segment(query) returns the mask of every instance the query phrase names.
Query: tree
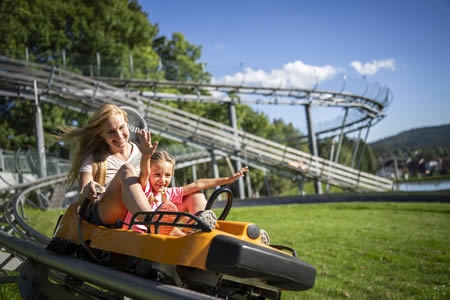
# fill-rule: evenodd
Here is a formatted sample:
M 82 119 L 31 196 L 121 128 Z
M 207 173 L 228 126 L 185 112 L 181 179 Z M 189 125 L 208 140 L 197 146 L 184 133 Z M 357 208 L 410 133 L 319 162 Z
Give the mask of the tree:
M 159 54 L 154 50 L 153 42 L 158 33 L 158 26 L 150 23 L 147 16 L 136 0 L 110 0 L 100 1 L 78 0 L 63 1 L 43 0 L 5 0 L 0 2 L 0 52 L 10 57 L 23 59 L 27 49 L 30 60 L 57 66 L 62 66 L 62 49 L 66 54 L 66 68 L 86 75 L 119 76 L 139 78 L 159 78 Z M 4 149 L 35 148 L 31 105 L 21 100 L 8 99 L 1 102 L 0 141 Z M 170 67 L 178 69 L 184 78 L 208 78 L 202 71 L 201 64 L 196 62 L 200 57 L 200 47 L 189 44 L 181 34 L 174 34 L 175 41 L 164 39 L 172 52 L 172 57 L 164 59 Z M 53 128 L 45 128 L 45 133 L 58 127 L 68 125 L 65 120 L 72 120 L 81 117 L 72 112 L 61 111 L 57 108 L 44 105 L 43 110 L 44 124 L 52 124 Z M 101 75 L 96 71 L 96 56 L 99 52 L 101 59 Z M 129 67 L 130 57 L 133 57 L 134 69 Z M 47 149 L 51 149 L 54 144 L 47 144 Z M 46 143 L 52 141 L 46 138 Z M 22 126 L 16 126 L 19 122 Z
M 198 61 L 201 56 L 201 46 L 195 46 L 186 41 L 182 33 L 172 33 L 172 40 L 168 39 L 164 36 L 154 39 L 153 44 L 154 48 L 159 55 L 165 71 L 165 79 L 170 80 L 181 81 L 210 82 L 210 74 L 203 71 L 204 65 Z
M 0 48 L 15 57 L 24 57 L 26 47 L 34 59 L 40 62 L 46 62 L 53 61 L 63 48 L 71 54 L 83 55 L 94 64 L 97 51 L 106 57 L 110 56 L 117 57 L 127 56 L 137 49 L 133 54 L 138 54 L 142 49 L 152 52 L 151 43 L 158 31 L 157 25 L 153 25 L 148 21 L 146 13 L 142 11 L 137 1 L 117 0 L 94 1 L 80 0 L 63 1 L 41 0 L 3 0 L 0 5 L 0 16 L 2 20 L 0 27 Z M 158 59 L 156 53 L 150 57 L 153 64 L 157 65 Z
M 2 121 L 0 124 L 1 135 L 0 133 L 0 143 L 3 149 L 12 150 L 23 149 L 36 150 L 36 141 L 34 112 L 32 102 L 19 100 L 17 101 L 0 101 L 0 118 Z M 51 152 L 65 158 L 69 157 L 68 149 L 64 145 L 59 143 L 55 136 L 58 132 L 58 128 L 77 125 L 81 125 L 87 122 L 87 116 L 84 114 L 61 109 L 51 104 L 43 103 L 41 105 L 43 119 L 44 137 L 47 152 Z

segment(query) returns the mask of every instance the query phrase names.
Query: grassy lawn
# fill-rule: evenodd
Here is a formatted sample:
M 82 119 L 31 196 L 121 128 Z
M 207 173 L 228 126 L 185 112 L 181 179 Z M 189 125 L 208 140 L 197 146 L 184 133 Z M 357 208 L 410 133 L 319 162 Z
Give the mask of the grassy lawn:
M 296 249 L 300 258 L 316 267 L 317 273 L 315 288 L 304 292 L 283 292 L 283 299 L 334 299 L 338 298 L 363 299 L 450 299 L 450 205 L 435 203 L 364 203 L 353 203 L 317 204 L 242 208 L 233 208 L 227 219 L 253 222 L 268 231 L 274 244 L 282 244 Z M 29 218 L 29 223 L 43 233 L 51 235 L 60 212 L 43 212 L 27 209 L 26 214 Z
M 450 269 L 450 204 L 402 203 L 337 203 L 335 204 L 295 205 L 268 207 L 236 208 L 230 212 L 229 219 L 254 222 L 270 233 L 273 244 L 282 244 L 296 249 L 300 258 L 316 267 L 317 273 L 315 288 L 304 292 L 285 292 L 282 299 L 334 299 L 338 298 L 367 299 L 449 299 Z

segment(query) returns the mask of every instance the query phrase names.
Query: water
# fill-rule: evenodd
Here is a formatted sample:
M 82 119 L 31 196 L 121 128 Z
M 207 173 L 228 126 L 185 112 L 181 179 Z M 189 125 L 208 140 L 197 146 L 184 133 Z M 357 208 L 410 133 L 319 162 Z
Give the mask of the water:
M 450 180 L 441 180 L 439 181 L 433 181 L 415 182 L 411 182 L 403 183 L 396 185 L 394 185 L 394 190 L 399 191 L 431 191 L 446 190 L 450 190 Z

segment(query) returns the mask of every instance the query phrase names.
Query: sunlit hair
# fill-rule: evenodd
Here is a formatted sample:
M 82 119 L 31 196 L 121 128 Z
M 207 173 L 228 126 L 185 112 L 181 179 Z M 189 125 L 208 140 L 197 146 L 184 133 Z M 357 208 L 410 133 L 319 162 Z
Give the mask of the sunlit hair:
M 125 121 L 128 123 L 127 114 L 126 112 L 117 106 L 112 104 L 103 104 L 89 117 L 87 125 L 83 128 L 67 127 L 69 128 L 62 128 L 63 134 L 60 138 L 62 141 L 71 143 L 71 150 L 72 166 L 68 173 L 68 181 L 69 185 L 73 185 L 78 180 L 80 171 L 82 164 L 90 154 L 93 154 L 94 163 L 93 164 L 93 177 L 95 181 L 102 185 L 105 185 L 106 175 L 106 159 L 108 155 L 109 146 L 101 135 L 104 131 L 107 122 L 110 117 L 117 114 L 122 114 Z
M 159 150 L 152 154 L 151 160 L 151 164 L 163 161 L 168 162 L 172 164 L 172 174 L 174 173 L 174 169 L 176 162 L 175 158 L 169 153 L 166 151 Z M 149 200 L 150 202 L 154 202 L 157 201 L 157 200 L 153 194 L 154 193 L 150 193 Z M 162 202 L 166 202 L 167 198 L 167 194 L 163 193 L 161 198 Z
M 172 173 L 173 173 L 176 161 L 174 157 L 171 154 L 166 151 L 161 150 L 157 150 L 156 152 L 152 154 L 151 159 L 151 164 L 162 161 L 165 161 L 171 163 L 173 166 Z

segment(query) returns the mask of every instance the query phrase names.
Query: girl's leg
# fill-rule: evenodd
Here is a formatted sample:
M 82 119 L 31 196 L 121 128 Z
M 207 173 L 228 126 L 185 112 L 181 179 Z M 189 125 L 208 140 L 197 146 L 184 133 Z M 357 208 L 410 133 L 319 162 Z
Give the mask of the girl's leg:
M 203 193 L 201 192 L 198 192 L 191 194 L 184 197 L 182 203 L 176 203 L 177 209 L 182 212 L 187 212 L 191 214 L 194 214 L 200 211 L 204 210 L 207 202 L 205 197 Z
M 104 224 L 114 224 L 117 219 L 123 220 L 128 210 L 133 214 L 139 211 L 151 211 L 151 208 L 139 182 L 137 173 L 133 166 L 129 164 L 124 164 L 119 170 L 111 181 L 105 193 L 98 203 L 99 215 Z
M 214 212 L 210 210 L 205 211 L 206 204 L 207 202 L 205 197 L 202 192 L 198 192 L 189 195 L 183 198 L 183 203 L 175 203 L 177 207 L 178 211 L 187 212 L 191 214 L 195 214 L 198 212 L 202 212 L 197 216 L 207 224 L 208 224 L 211 229 L 215 229 L 217 218 Z M 184 233 L 194 233 L 199 231 L 201 229 L 195 229 L 183 228 Z M 182 221 L 190 223 L 193 220 L 187 217 L 186 217 Z

